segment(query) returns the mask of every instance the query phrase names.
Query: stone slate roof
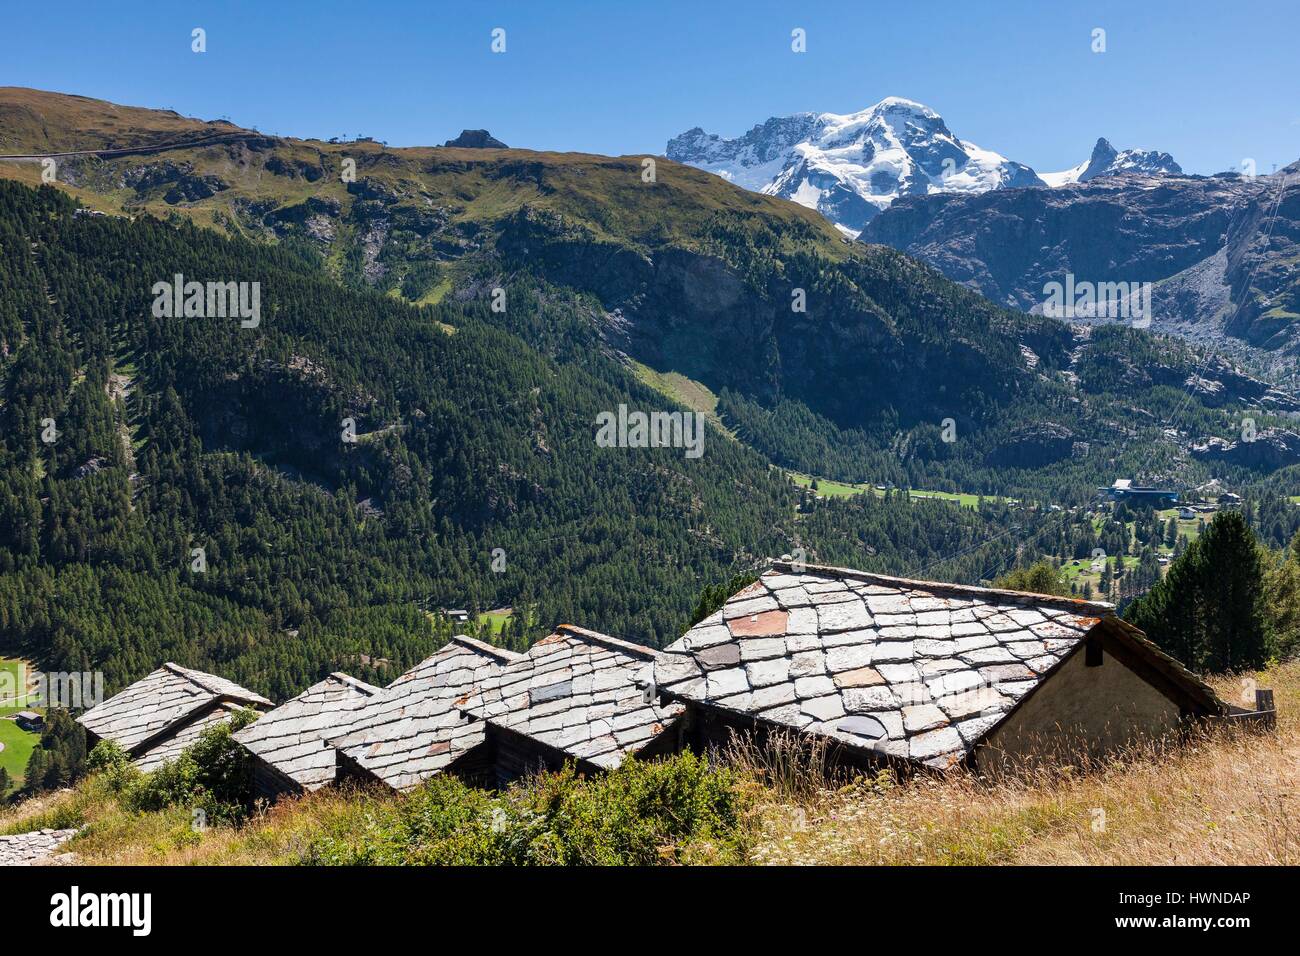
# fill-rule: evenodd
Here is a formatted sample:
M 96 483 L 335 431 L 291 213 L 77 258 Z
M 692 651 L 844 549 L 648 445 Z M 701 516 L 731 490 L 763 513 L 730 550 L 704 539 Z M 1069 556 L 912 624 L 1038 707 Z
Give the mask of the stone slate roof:
M 154 770 L 163 764 L 178 757 L 185 748 L 195 743 L 204 730 L 230 720 L 242 707 L 237 704 L 225 702 L 185 723 L 176 725 L 161 737 L 157 737 L 134 760 L 135 766 L 146 772 Z
M 359 709 L 381 692 L 379 688 L 337 671 L 263 716 L 235 734 L 235 738 L 250 751 L 306 791 L 313 791 L 335 780 L 337 761 L 335 749 L 325 743 L 325 737 L 346 726 Z
M 961 759 L 1103 619 L 1113 615 L 1112 605 L 1056 597 L 902 579 L 844 569 L 778 564 L 656 657 L 656 687 L 665 695 L 755 717 L 772 724 L 818 734 L 882 755 L 945 768 Z
M 203 710 L 223 701 L 261 709 L 273 706 L 269 700 L 226 679 L 169 662 L 79 717 L 77 721 L 98 737 L 115 741 L 131 754 L 137 755 L 150 748 L 156 738 Z
M 470 718 L 455 706 L 455 701 L 471 691 L 481 680 L 511 662 L 520 659 L 518 655 L 463 636 L 454 636 L 447 645 L 393 682 L 353 713 L 351 721 L 327 739 L 344 757 L 397 790 L 411 789 L 484 741 L 485 725 Z
M 641 750 L 671 726 L 683 710 L 681 704 L 662 704 L 654 697 L 652 682 L 655 650 L 572 625 L 560 625 L 556 632 L 534 644 L 523 657 L 480 681 L 477 688 L 458 703 L 463 710 L 495 726 L 519 733 L 572 757 L 606 769 L 618 766 L 626 755 Z

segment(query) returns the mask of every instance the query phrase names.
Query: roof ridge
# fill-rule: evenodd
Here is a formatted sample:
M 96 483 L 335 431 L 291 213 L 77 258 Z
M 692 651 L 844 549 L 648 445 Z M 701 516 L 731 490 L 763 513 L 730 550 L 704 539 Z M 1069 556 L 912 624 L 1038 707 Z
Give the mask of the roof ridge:
M 561 624 L 556 626 L 554 633 L 568 635 L 587 641 L 599 644 L 637 656 L 653 660 L 657 652 L 655 648 L 631 642 L 572 624 Z
M 1070 597 L 954 583 L 900 577 L 842 567 L 817 565 L 802 563 L 797 568 L 793 562 L 771 559 L 771 569 L 794 574 L 811 574 L 839 578 L 849 577 L 869 582 L 877 582 L 899 587 L 906 587 L 917 590 L 942 591 L 979 595 L 992 595 L 1010 599 L 1017 603 L 1026 603 L 1027 598 L 1039 605 L 1060 606 L 1075 612 L 1092 612 L 1092 616 L 1105 617 L 1114 615 L 1115 606 L 1107 602 L 1089 601 Z
M 239 684 L 231 679 L 190 668 L 169 661 L 163 663 L 162 668 L 187 680 L 198 687 L 217 698 L 239 701 L 246 704 L 262 702 L 273 705 L 273 702 L 254 691 Z M 199 678 L 211 677 L 230 685 L 240 693 L 236 694 L 228 690 L 212 686 Z
M 453 643 L 475 652 L 493 657 L 507 663 L 519 660 L 523 655 L 517 653 L 462 634 L 452 636 L 448 643 Z
M 187 680 L 194 685 L 215 696 L 223 696 L 217 690 L 197 678 L 195 674 L 203 673 L 169 661 L 162 664 L 162 668 Z
M 379 692 L 381 688 L 342 672 L 335 671 L 329 674 L 327 679 L 332 679 L 343 682 L 360 690 L 369 695 L 372 695 Z

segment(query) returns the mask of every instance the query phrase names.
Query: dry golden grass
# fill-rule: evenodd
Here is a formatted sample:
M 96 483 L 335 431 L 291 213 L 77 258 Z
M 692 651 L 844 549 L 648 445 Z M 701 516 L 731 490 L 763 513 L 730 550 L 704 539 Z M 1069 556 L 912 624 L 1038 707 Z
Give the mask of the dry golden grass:
M 299 861 L 312 841 L 339 821 L 365 813 L 365 801 L 374 798 L 340 790 L 287 801 L 258 814 L 241 827 L 212 827 L 196 833 L 188 813 L 182 810 L 138 815 L 93 826 L 69 848 L 77 852 L 80 863 L 109 865 L 292 865 Z M 139 839 L 141 819 L 152 820 L 145 829 L 148 839 Z
M 189 808 L 177 807 L 157 812 L 135 812 L 124 809 L 103 779 L 93 778 L 81 782 L 76 789 L 33 799 L 0 814 L 0 833 L 24 832 L 41 828 L 82 827 L 80 834 L 62 849 L 76 853 L 79 864 L 100 865 L 282 865 L 298 863 L 309 844 L 323 832 L 346 825 L 349 820 L 363 819 L 382 803 L 402 799 L 385 790 L 344 787 L 281 802 L 274 807 L 261 810 L 241 826 L 212 826 L 196 830 Z
M 811 787 L 807 778 L 793 791 L 772 790 L 761 815 L 762 836 L 755 862 L 789 864 L 1085 864 L 1089 865 L 1300 864 L 1300 720 L 1300 664 L 1292 663 L 1257 675 L 1261 686 L 1273 686 L 1281 717 L 1275 734 L 1219 730 L 1181 745 L 1144 744 L 1101 766 L 1042 769 L 1023 780 L 993 782 L 968 774 L 920 778 L 901 783 L 885 778 L 836 787 Z M 1237 698 L 1239 681 L 1225 677 L 1218 688 L 1225 697 Z

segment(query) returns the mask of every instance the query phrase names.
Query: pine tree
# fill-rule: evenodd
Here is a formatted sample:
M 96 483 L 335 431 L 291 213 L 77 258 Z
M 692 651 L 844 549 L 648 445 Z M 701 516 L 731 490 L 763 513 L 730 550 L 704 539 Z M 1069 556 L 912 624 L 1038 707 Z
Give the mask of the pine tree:
M 1263 567 L 1256 538 L 1239 511 L 1224 511 L 1215 516 L 1201 536 L 1171 566 L 1167 577 L 1128 610 L 1126 617 L 1165 650 L 1193 669 L 1216 672 L 1262 667 L 1271 653 L 1265 610 Z

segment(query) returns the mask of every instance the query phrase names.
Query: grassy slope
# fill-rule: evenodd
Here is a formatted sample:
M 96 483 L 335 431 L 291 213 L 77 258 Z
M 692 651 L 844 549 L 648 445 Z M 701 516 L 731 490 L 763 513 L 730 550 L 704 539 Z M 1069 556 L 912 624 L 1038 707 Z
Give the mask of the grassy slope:
M 231 188 L 196 203 L 168 204 L 156 192 L 143 201 L 132 189 L 110 189 L 101 199 L 107 206 L 164 217 L 177 210 L 205 224 L 245 200 L 293 204 L 310 198 L 339 200 L 346 210 L 354 199 L 340 178 L 343 158 L 356 159 L 358 177 L 392 189 L 419 207 L 446 209 L 453 222 L 490 223 L 510 215 L 525 205 L 564 213 L 592 229 L 598 239 L 631 245 L 677 240 L 689 247 L 713 214 L 727 212 L 801 223 L 799 246 L 813 245 L 830 258 L 849 256 L 851 248 L 820 214 L 784 200 L 727 187 L 715 176 L 656 156 L 657 182 L 642 182 L 642 156 L 613 157 L 576 153 L 422 147 L 391 148 L 372 142 L 339 143 L 264 136 L 278 157 L 322 166 L 327 175 L 316 181 L 274 174 L 264 168 L 268 149 L 244 150 L 222 144 L 112 160 L 115 169 L 169 162 L 191 164 L 193 173 L 219 175 Z M 223 122 L 206 123 L 161 110 L 125 107 L 88 98 L 14 87 L 0 87 L 0 154 L 164 143 L 217 133 L 243 132 L 257 138 L 258 134 Z M 39 166 L 0 162 L 0 175 L 38 183 Z M 520 188 L 520 181 L 532 179 L 532 190 Z
M 1218 865 L 1297 864 L 1300 860 L 1297 783 L 1300 773 L 1300 664 L 1293 662 L 1254 676 L 1275 690 L 1280 718 L 1276 734 L 1223 734 L 1164 751 L 1154 745 L 1138 748 L 1124 758 L 1090 772 L 1069 766 L 1016 784 L 986 786 L 967 776 L 950 781 L 923 781 L 907 786 L 814 793 L 797 801 L 773 801 L 764 817 L 763 863 L 913 864 Z M 1240 693 L 1240 680 L 1224 677 L 1216 682 L 1221 696 L 1235 700 Z M 1096 810 L 1104 811 L 1104 828 L 1095 830 Z
M 884 493 L 873 485 L 838 482 L 818 477 L 818 494 L 831 498 L 849 497 L 867 493 L 882 497 Z M 909 497 L 913 499 L 936 499 L 956 502 L 965 507 L 974 509 L 978 507 L 980 495 L 968 493 L 955 493 L 934 491 L 910 490 Z M 798 486 L 810 488 L 815 477 L 797 472 L 789 472 L 792 481 Z M 986 501 L 1005 501 L 1006 499 L 996 496 L 989 495 L 984 497 Z
M 106 149 L 166 143 L 180 138 L 235 129 L 230 124 L 183 117 L 173 111 L 123 106 L 106 101 L 72 94 L 55 93 L 19 87 L 0 87 L 0 153 L 7 154 L 26 151 L 57 152 L 78 149 Z
M 31 733 L 21 730 L 13 720 L 0 717 L 0 743 L 4 744 L 4 750 L 0 752 L 0 766 L 7 770 L 13 786 L 21 785 L 29 758 L 40 738 L 39 734 Z
M 21 730 L 14 721 L 5 718 L 27 708 L 26 700 L 23 696 L 16 699 L 6 697 L 4 703 L 0 704 L 0 743 L 5 747 L 0 753 L 0 766 L 6 769 L 15 785 L 20 784 L 23 778 L 27 763 L 40 735 Z M 14 660 L 0 660 L 0 672 L 10 675 L 4 684 L 25 688 L 25 662 Z
M 1300 768 L 1300 663 L 1293 662 L 1253 676 L 1275 690 L 1280 717 L 1276 734 L 1252 735 L 1223 733 L 1165 751 L 1147 745 L 1100 769 L 1067 768 L 1014 784 L 991 785 L 969 776 L 918 779 L 906 784 L 860 780 L 848 786 L 832 786 L 816 773 L 788 776 L 785 788 L 759 783 L 760 767 L 741 767 L 756 799 L 752 816 L 752 862 L 819 864 L 1300 864 Z M 323 833 L 345 832 L 400 797 L 369 791 L 334 791 L 284 803 L 240 829 L 216 826 L 201 834 L 191 832 L 188 809 L 126 815 L 90 781 L 71 794 L 42 798 L 0 815 L 3 833 L 89 821 L 92 825 L 68 847 L 88 863 L 139 864 L 265 864 L 298 862 L 305 847 Z M 1235 700 L 1241 682 L 1227 677 L 1218 681 L 1220 693 Z M 1105 810 L 1105 828 L 1093 829 L 1097 809 Z
M 718 396 L 705 385 L 677 372 L 659 372 L 636 360 L 628 360 L 638 379 L 673 401 L 693 411 L 704 413 L 707 421 L 724 434 L 734 439 L 735 435 L 723 422 L 717 413 Z
M 0 659 L 0 674 L 7 675 L 2 682 L 5 687 L 10 686 L 19 689 L 17 698 L 0 689 L 0 715 L 2 715 L 25 708 L 25 699 L 20 695 L 25 687 L 26 666 L 24 662 L 12 659 Z

